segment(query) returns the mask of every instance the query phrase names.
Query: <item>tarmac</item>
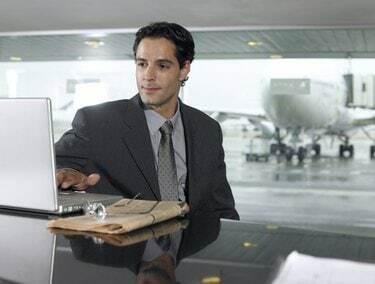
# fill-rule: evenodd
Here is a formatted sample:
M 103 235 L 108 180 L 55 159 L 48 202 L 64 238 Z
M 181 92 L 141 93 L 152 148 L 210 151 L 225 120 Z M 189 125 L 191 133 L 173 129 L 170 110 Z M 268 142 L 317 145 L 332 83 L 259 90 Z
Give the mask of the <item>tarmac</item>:
M 245 135 L 228 135 L 224 133 L 223 145 L 226 153 L 227 175 L 236 202 L 236 206 L 242 221 L 288 226 L 298 228 L 308 228 L 325 231 L 371 236 L 375 236 L 375 160 L 369 160 L 369 146 L 371 142 L 361 137 L 352 140 L 355 147 L 355 155 L 353 159 L 338 159 L 338 148 L 339 142 L 329 143 L 322 141 L 322 154 L 320 158 L 308 158 L 300 164 L 296 159 L 289 163 L 282 157 L 270 156 L 269 161 L 247 162 L 245 158 L 244 151 L 251 138 Z

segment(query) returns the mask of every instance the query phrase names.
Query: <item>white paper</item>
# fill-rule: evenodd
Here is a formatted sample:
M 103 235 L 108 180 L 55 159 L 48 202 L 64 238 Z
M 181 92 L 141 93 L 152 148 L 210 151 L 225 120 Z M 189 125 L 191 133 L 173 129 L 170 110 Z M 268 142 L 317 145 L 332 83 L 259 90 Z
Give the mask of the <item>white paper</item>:
M 294 251 L 286 259 L 277 277 L 273 282 L 273 284 L 331 284 L 375 284 L 375 264 L 371 264 L 345 260 L 325 258 L 315 257 L 301 254 L 295 251 Z

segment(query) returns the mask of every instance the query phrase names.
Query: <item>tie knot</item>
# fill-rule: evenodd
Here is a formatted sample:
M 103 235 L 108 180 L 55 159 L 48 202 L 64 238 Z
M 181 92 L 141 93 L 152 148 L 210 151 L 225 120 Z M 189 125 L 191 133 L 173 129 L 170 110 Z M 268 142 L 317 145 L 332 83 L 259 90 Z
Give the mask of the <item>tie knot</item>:
M 167 120 L 160 128 L 161 129 L 159 129 L 161 133 L 167 135 L 171 135 L 173 130 L 173 126 L 171 121 Z

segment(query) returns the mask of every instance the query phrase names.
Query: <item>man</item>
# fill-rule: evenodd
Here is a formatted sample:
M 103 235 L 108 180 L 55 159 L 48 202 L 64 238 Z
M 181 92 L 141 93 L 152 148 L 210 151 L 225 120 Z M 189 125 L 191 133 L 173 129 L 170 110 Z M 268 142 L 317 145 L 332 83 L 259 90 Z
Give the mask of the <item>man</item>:
M 194 42 L 190 33 L 184 28 L 176 24 L 161 22 L 142 27 L 137 33 L 133 48 L 136 65 L 136 77 L 139 94 L 129 100 L 122 100 L 84 108 L 78 111 L 72 123 L 72 129 L 65 133 L 56 145 L 57 165 L 57 184 L 64 189 L 71 187 L 80 190 L 96 185 L 102 185 L 100 191 L 104 193 L 119 193 L 128 198 L 139 194 L 141 199 L 152 200 L 180 200 L 187 201 L 192 211 L 200 211 L 219 212 L 223 218 L 238 219 L 231 190 L 227 181 L 222 144 L 222 133 L 218 123 L 203 113 L 182 103 L 178 98 L 180 87 L 184 85 L 190 70 L 190 65 L 194 58 Z

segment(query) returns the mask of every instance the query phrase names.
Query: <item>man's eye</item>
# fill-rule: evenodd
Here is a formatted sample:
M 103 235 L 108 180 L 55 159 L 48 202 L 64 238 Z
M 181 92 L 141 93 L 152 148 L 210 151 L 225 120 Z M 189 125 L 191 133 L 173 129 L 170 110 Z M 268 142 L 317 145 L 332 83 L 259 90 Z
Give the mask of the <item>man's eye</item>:
M 169 68 L 169 65 L 165 64 L 160 64 L 160 68 L 162 69 L 166 69 Z
M 137 66 L 142 67 L 146 66 L 147 65 L 143 62 L 137 62 Z

